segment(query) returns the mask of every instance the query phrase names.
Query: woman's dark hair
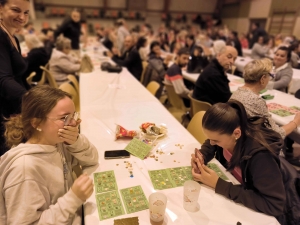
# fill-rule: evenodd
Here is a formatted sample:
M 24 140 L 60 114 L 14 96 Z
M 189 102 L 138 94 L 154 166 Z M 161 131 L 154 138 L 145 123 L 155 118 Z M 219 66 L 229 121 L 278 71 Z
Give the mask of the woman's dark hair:
M 275 53 L 279 50 L 286 51 L 287 57 L 287 62 L 289 62 L 291 58 L 291 52 L 290 48 L 285 46 L 282 46 L 278 48 Z
M 157 41 L 153 41 L 152 43 L 151 41 L 150 47 L 150 51 L 149 55 L 154 54 L 155 54 L 153 50 L 154 47 L 159 46 L 160 48 L 160 43 Z
M 289 46 L 289 48 L 291 52 L 297 50 L 300 42 L 295 42 Z
M 160 33 L 159 34 L 160 40 L 166 42 L 168 41 L 168 36 L 166 32 L 162 32 Z
M 194 35 L 190 34 L 192 35 L 187 35 L 187 38 L 193 41 L 195 41 Z
M 138 51 L 141 47 L 145 47 L 144 46 L 147 41 L 148 40 L 144 37 L 139 37 L 138 41 L 137 39 L 136 47 Z
M 238 32 L 234 31 L 231 31 L 232 35 L 236 38 L 238 38 Z
M 257 40 L 258 43 L 259 38 L 263 38 L 263 44 L 268 44 L 269 38 L 267 35 L 260 35 Z
M 268 123 L 265 117 L 248 117 L 245 110 L 244 106 L 239 101 L 231 100 L 226 103 L 218 103 L 209 108 L 206 112 L 203 118 L 202 123 L 203 128 L 207 130 L 217 132 L 223 134 L 232 135 L 236 128 L 240 127 L 241 133 L 241 137 L 237 139 L 236 144 L 234 148 L 233 154 L 228 166 L 228 170 L 233 170 L 237 166 L 239 166 L 244 150 L 245 146 L 244 146 L 246 139 L 250 137 L 262 145 L 271 152 L 273 153 L 273 151 L 268 144 L 266 140 L 267 137 L 272 137 L 274 134 L 270 129 L 266 127 Z

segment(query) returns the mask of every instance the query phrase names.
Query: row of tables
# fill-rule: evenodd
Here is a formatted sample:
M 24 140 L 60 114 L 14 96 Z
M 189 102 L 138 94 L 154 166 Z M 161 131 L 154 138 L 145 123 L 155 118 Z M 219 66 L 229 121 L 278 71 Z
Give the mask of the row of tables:
M 273 96 L 275 97 L 271 100 L 266 100 L 266 103 L 276 103 L 281 105 L 290 107 L 293 106 L 300 106 L 300 99 L 295 98 L 295 96 L 290 94 L 285 93 L 277 90 L 269 90 L 262 94 L 264 95 L 267 94 L 275 95 Z M 244 85 L 244 81 L 243 78 L 231 74 L 227 74 L 227 76 L 230 81 L 229 85 L 231 92 L 235 91 L 240 87 Z M 276 123 L 280 125 L 284 125 L 290 122 L 294 117 L 294 115 L 283 117 L 277 115 L 273 113 L 271 113 L 272 117 Z M 200 75 L 198 74 L 194 74 L 188 73 L 185 71 L 183 71 L 183 77 L 188 80 L 194 83 L 195 83 Z M 293 134 L 300 137 L 300 128 L 297 129 L 297 130 L 293 132 Z
M 81 133 L 88 137 L 91 142 L 95 145 L 99 153 L 99 165 L 95 168 L 91 168 L 89 172 L 96 172 L 113 170 L 115 174 L 117 183 L 119 189 L 140 185 L 147 198 L 155 191 L 147 171 L 186 166 L 190 166 L 191 155 L 195 148 L 200 148 L 200 144 L 166 109 L 150 92 L 125 69 L 120 73 L 109 73 L 101 71 L 99 65 L 103 59 L 102 53 L 95 50 L 92 43 L 84 52 L 91 56 L 96 69 L 91 73 L 80 74 L 81 126 Z M 161 190 L 168 198 L 166 213 L 163 224 L 205 224 L 209 225 L 236 224 L 240 221 L 243 225 L 258 224 L 279 224 L 275 218 L 261 213 L 256 212 L 214 193 L 212 189 L 202 184 L 199 199 L 200 211 L 192 213 L 183 209 L 183 187 Z M 150 154 L 155 155 L 157 159 L 149 157 L 143 160 L 132 155 L 129 159 L 122 159 L 104 160 L 104 151 L 123 149 L 131 141 L 127 139 L 115 140 L 115 132 L 117 123 L 130 130 L 139 130 L 139 126 L 146 122 L 153 122 L 158 125 L 162 123 L 166 124 L 168 131 L 167 135 L 157 140 Z M 86 225 L 105 224 L 113 224 L 114 219 L 139 216 L 139 224 L 150 224 L 149 209 L 130 214 L 126 214 L 112 219 L 100 221 L 94 192 L 84 205 L 84 219 Z M 237 180 L 229 173 L 214 159 L 213 162 L 217 164 L 226 175 L 234 184 L 238 184 Z M 131 169 L 133 176 L 131 178 L 127 162 L 132 165 Z

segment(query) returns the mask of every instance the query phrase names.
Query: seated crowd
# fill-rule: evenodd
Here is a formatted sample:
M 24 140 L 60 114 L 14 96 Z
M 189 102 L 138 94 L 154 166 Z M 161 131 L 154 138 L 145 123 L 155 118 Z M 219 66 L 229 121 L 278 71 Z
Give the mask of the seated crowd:
M 288 162 L 300 166 L 300 159 L 294 156 L 290 134 L 300 125 L 300 116 L 299 112 L 287 125 L 278 126 L 272 118 L 265 102 L 259 95 L 272 78 L 275 89 L 285 92 L 293 76 L 292 67 L 297 67 L 300 52 L 299 43 L 294 37 L 270 36 L 256 24 L 252 24 L 252 32 L 239 38 L 238 33 L 227 28 L 213 27 L 202 29 L 198 26 L 185 26 L 179 30 L 172 22 L 168 27 L 161 25 L 156 33 L 148 22 L 134 30 L 129 30 L 125 20 L 121 19 L 116 22 L 114 27 L 96 29 L 97 41 L 102 43 L 107 49 L 105 53 L 112 61 L 126 69 L 146 87 L 152 80 L 158 82 L 160 87 L 156 97 L 163 95 L 164 85 L 173 86 L 175 93 L 182 98 L 186 108 L 190 108 L 190 98 L 212 104 L 203 117 L 202 128 L 208 139 L 202 144 L 201 149 L 192 154 L 191 164 L 194 179 L 211 187 L 218 193 L 253 210 L 273 216 L 282 224 L 300 224 L 299 182 L 294 184 L 296 177 L 294 168 Z M 0 144 L 1 148 L 0 179 L 2 194 L 0 200 L 0 224 L 75 224 L 80 221 L 81 205 L 93 194 L 93 182 L 85 173 L 74 180 L 72 176 L 73 166 L 91 167 L 98 163 L 98 150 L 79 131 L 80 122 L 71 95 L 59 89 L 45 85 L 30 86 L 25 79 L 35 71 L 34 83 L 40 81 L 43 73 L 40 66 L 47 66 L 58 86 L 68 81 L 68 75 L 74 75 L 78 80 L 81 67 L 80 48 L 87 48 L 87 31 L 81 27 L 80 14 L 76 9 L 56 30 L 50 28 L 38 33 L 30 23 L 24 29 L 21 25 L 17 28 L 8 26 L 8 11 L 12 0 L 0 2 L 4 14 L 1 21 L 0 34 Z M 236 91 L 231 94 L 227 73 L 233 73 L 236 58 L 243 55 L 242 49 L 250 46 L 253 60 L 246 65 L 243 72 L 245 84 Z M 240 185 L 234 185 L 219 178 L 217 174 L 205 165 L 215 156 L 240 182 Z M 201 74 L 195 84 L 184 79 L 182 74 L 184 70 L 195 73 Z M 29 51 L 26 55 L 21 55 L 19 40 L 11 36 L 23 37 Z M 20 8 L 26 13 L 29 9 L 29 1 L 21 1 Z M 61 170 L 64 176 L 54 175 Z

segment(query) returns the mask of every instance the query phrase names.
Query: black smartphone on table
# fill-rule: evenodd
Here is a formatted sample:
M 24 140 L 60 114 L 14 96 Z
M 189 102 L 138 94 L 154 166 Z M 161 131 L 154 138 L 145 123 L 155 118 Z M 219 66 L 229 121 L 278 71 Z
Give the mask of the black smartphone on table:
M 130 153 L 128 151 L 124 150 L 108 150 L 110 151 L 105 151 L 104 154 L 104 158 L 107 159 L 113 159 L 124 158 L 128 158 L 130 157 Z

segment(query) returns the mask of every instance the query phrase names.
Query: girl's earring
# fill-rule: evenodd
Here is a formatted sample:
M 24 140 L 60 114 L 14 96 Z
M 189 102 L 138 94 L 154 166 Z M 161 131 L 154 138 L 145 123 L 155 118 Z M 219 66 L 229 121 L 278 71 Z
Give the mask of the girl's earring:
M 36 128 L 37 131 L 41 132 L 43 130 L 40 128 Z

